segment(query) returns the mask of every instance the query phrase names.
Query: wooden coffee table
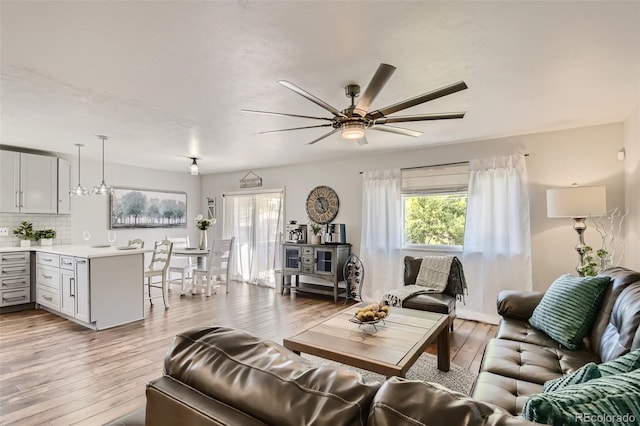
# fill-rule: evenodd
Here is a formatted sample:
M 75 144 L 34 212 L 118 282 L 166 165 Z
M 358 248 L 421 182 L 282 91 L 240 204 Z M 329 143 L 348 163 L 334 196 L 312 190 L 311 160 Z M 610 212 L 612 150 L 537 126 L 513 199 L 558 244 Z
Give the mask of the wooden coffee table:
M 438 369 L 447 372 L 450 367 L 450 348 L 449 319 L 448 315 L 410 309 L 391 307 L 389 317 L 374 327 L 369 324 L 359 325 L 349 321 L 360 306 L 366 306 L 365 302 L 350 307 L 328 318 L 309 326 L 290 337 L 284 339 L 283 345 L 298 354 L 302 352 L 378 373 L 387 376 L 404 376 L 409 369 L 425 350 L 430 343 L 437 340 L 438 352 Z

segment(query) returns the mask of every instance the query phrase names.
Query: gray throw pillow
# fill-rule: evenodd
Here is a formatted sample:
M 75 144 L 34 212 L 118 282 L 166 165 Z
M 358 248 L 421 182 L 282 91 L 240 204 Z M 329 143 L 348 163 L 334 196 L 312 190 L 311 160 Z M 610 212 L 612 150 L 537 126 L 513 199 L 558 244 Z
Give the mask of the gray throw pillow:
M 554 281 L 545 294 L 535 309 L 529 321 L 532 326 L 544 332 L 556 341 L 571 350 L 576 350 L 591 329 L 599 311 L 610 280 L 610 277 L 576 277 L 569 274 L 565 274 Z

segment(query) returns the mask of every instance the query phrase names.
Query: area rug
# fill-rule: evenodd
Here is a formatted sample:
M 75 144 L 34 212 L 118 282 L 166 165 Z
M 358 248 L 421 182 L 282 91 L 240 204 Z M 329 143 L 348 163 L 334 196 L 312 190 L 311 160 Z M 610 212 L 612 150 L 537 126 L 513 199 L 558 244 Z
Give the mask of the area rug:
M 419 380 L 438 383 L 454 391 L 469 395 L 477 375 L 470 371 L 456 365 L 451 364 L 449 372 L 444 372 L 437 369 L 437 360 L 436 356 L 424 352 L 407 373 L 405 378 L 413 380 Z M 334 365 L 343 367 L 360 373 L 366 383 L 386 380 L 385 376 L 372 372 L 339 363 L 303 353 L 302 356 L 317 365 Z

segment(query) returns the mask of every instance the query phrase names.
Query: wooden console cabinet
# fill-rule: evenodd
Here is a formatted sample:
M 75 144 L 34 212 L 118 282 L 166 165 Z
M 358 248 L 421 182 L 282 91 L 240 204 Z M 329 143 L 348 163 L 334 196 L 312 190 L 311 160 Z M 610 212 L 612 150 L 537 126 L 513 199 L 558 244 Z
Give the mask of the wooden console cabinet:
M 337 303 L 339 294 L 346 294 L 345 289 L 338 286 L 343 279 L 343 267 L 351 252 L 351 244 L 323 244 L 317 245 L 309 244 L 287 243 L 283 245 L 282 268 L 282 293 L 286 289 L 334 296 L 334 303 Z M 300 282 L 300 275 L 317 277 L 329 281 L 333 284 L 333 288 L 323 285 Z M 292 280 L 291 276 L 295 276 L 295 281 Z

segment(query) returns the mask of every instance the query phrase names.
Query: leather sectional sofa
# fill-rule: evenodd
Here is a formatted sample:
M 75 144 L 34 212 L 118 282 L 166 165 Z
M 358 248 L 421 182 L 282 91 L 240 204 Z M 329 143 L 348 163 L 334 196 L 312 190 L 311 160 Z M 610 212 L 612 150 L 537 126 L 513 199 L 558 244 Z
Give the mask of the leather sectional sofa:
M 572 372 L 590 362 L 600 363 L 612 360 L 640 347 L 640 273 L 621 267 L 614 267 L 603 271 L 599 276 L 608 276 L 611 280 L 593 327 L 578 350 L 570 350 L 561 346 L 544 333 L 532 327 L 528 321 L 544 293 L 504 291 L 498 296 L 497 309 L 502 318 L 496 337 L 487 344 L 477 381 L 472 394 L 474 398 L 500 406 L 512 414 L 519 415 L 529 395 L 542 392 L 544 382 Z
M 485 351 L 480 373 L 471 397 L 454 392 L 436 384 L 392 378 L 382 383 L 364 384 L 358 374 L 340 367 L 316 366 L 276 343 L 258 338 L 242 331 L 223 327 L 213 327 L 190 330 L 176 336 L 166 355 L 164 375 L 147 385 L 147 406 L 111 423 L 117 425 L 332 425 L 414 426 L 422 424 L 437 425 L 517 425 L 532 424 L 518 416 L 528 395 L 541 392 L 543 382 L 575 370 L 587 362 L 610 360 L 640 346 L 640 274 L 623 268 L 612 268 L 603 273 L 613 278 L 592 332 L 577 352 L 562 348 L 543 333 L 532 328 L 527 320 L 542 297 L 541 293 L 503 292 L 498 301 L 498 310 L 503 318 L 496 338 L 490 341 Z

